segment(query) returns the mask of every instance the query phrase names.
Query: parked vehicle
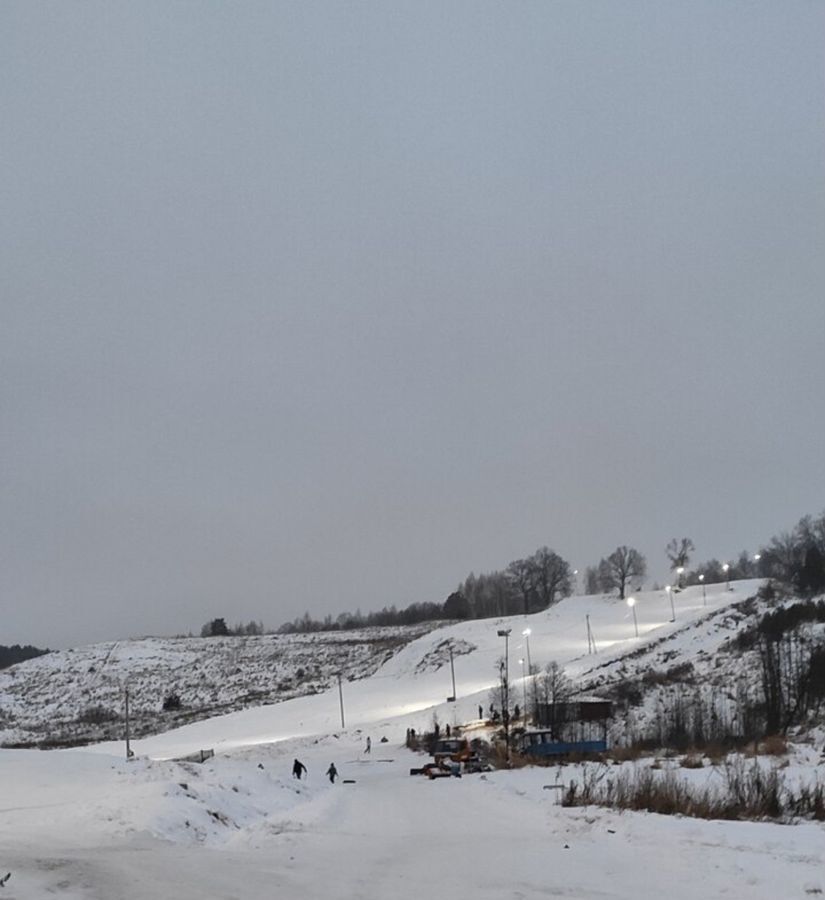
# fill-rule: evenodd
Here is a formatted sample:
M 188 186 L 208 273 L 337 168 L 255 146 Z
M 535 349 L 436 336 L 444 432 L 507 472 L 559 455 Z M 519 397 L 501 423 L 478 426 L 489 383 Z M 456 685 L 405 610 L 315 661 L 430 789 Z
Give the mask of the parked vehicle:
M 437 762 L 448 760 L 454 762 L 465 763 L 472 759 L 474 754 L 468 742 L 465 738 L 444 738 L 436 741 L 431 754 Z

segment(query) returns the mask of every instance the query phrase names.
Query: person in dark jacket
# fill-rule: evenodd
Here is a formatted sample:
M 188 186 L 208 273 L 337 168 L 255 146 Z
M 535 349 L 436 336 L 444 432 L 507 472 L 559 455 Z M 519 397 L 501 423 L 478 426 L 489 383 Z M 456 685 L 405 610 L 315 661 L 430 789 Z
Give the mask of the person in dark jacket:
M 337 770 L 334 763 L 332 763 L 326 773 L 330 780 L 330 782 L 334 784 L 336 778 L 338 774 Z
M 296 758 L 294 761 L 292 770 L 293 778 L 298 778 L 299 780 L 302 778 L 302 774 L 306 774 L 307 770 L 304 764 L 303 764 Z

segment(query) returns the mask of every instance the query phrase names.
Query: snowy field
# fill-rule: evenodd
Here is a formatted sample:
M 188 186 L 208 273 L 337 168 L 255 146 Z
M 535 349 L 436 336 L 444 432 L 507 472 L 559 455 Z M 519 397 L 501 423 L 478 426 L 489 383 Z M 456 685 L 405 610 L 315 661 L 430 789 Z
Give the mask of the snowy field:
M 150 900 L 216 898 L 418 898 L 429 895 L 482 898 L 668 898 L 672 900 L 703 898 L 804 898 L 825 890 L 825 832 L 821 826 L 714 822 L 587 809 L 565 809 L 555 803 L 555 769 L 529 769 L 433 781 L 406 774 L 420 758 L 391 744 L 376 744 L 368 760 L 360 734 L 290 742 L 234 751 L 200 766 L 142 759 L 129 764 L 108 755 L 77 752 L 3 751 L 2 866 L 13 873 L 3 895 L 18 899 L 51 897 Z M 295 754 L 308 765 L 309 779 L 298 783 L 289 776 Z M 323 774 L 332 759 L 349 783 L 329 784 Z
M 511 672 L 526 649 L 521 632 L 529 626 L 532 662 L 563 661 L 571 674 L 594 677 L 622 666 L 623 654 L 643 649 L 640 660 L 677 645 L 697 657 L 718 645 L 727 606 L 752 594 L 756 584 L 740 583 L 733 592 L 709 587 L 706 605 L 698 588 L 677 596 L 675 623 L 666 596 L 639 594 L 639 639 L 626 606 L 611 598 L 573 598 L 533 617 L 463 623 L 414 639 L 369 677 L 343 684 L 345 728 L 341 728 L 338 688 L 192 724 L 134 742 L 137 758 L 127 763 L 120 743 L 63 751 L 4 750 L 0 752 L 0 874 L 12 873 L 0 896 L 19 900 L 50 897 L 114 900 L 233 898 L 414 898 L 434 894 L 464 898 L 631 898 L 779 900 L 816 896 L 825 891 L 825 830 L 821 825 L 714 822 L 558 806 L 556 784 L 568 781 L 576 768 L 530 768 L 431 781 L 407 773 L 423 759 L 401 747 L 407 728 L 426 729 L 434 721 L 472 724 L 493 683 L 504 643 L 496 631 L 510 627 Z M 173 759 L 200 749 L 215 749 L 216 756 L 201 765 Z M 457 702 L 445 702 L 453 687 L 445 643 L 454 643 Z M 588 655 L 584 615 L 589 614 L 600 653 Z M 295 756 L 308 766 L 308 779 L 298 782 L 289 774 Z M 333 785 L 323 775 L 333 761 L 344 779 Z M 689 772 L 692 780 L 715 777 L 712 769 Z M 810 751 L 809 767 L 822 767 L 817 748 Z M 372 738 L 372 753 L 364 753 L 367 734 Z

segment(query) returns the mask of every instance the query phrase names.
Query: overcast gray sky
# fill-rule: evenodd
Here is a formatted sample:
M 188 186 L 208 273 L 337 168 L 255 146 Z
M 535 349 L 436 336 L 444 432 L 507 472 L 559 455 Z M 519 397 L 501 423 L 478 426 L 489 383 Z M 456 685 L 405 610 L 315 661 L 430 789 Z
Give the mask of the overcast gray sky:
M 441 600 L 470 572 L 497 569 L 547 543 L 581 569 L 625 542 L 646 552 L 652 577 L 663 577 L 667 540 L 689 534 L 700 558 L 731 556 L 825 507 L 825 4 L 818 2 L 543 2 L 45 3 L 0 4 L 0 260 L 2 379 L 0 583 L 2 606 L 0 642 L 57 646 L 145 634 L 185 632 L 218 615 L 275 626 L 295 616 Z

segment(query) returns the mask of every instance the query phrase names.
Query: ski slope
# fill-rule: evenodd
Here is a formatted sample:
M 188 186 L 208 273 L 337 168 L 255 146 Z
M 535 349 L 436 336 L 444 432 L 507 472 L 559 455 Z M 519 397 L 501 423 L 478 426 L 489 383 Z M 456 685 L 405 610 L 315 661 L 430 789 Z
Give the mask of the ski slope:
M 421 731 L 431 728 L 435 716 L 441 724 L 459 724 L 477 720 L 479 703 L 488 710 L 490 690 L 497 684 L 499 660 L 505 655 L 505 641 L 497 631 L 509 629 L 509 666 L 516 703 L 523 689 L 520 659 L 527 660 L 527 639 L 522 633 L 529 628 L 530 660 L 535 668 L 554 661 L 564 666 L 569 675 L 581 683 L 612 664 L 622 662 L 627 654 L 664 641 L 695 654 L 703 647 L 713 647 L 721 640 L 717 629 L 703 626 L 712 616 L 753 595 L 761 581 L 733 582 L 729 591 L 725 585 L 707 585 L 704 599 L 701 587 L 690 587 L 674 596 L 675 622 L 666 592 L 639 592 L 635 609 L 640 637 L 636 637 L 631 608 L 614 596 L 574 596 L 534 615 L 463 622 L 433 631 L 409 643 L 369 677 L 342 683 L 345 728 L 341 724 L 340 699 L 338 688 L 273 705 L 249 709 L 197 723 L 134 742 L 137 754 L 167 759 L 207 748 L 220 752 L 244 746 L 367 728 L 399 744 L 409 727 Z M 456 702 L 446 701 L 452 694 L 452 677 L 446 645 L 453 644 Z M 589 615 L 598 653 L 589 653 L 585 617 Z M 97 745 L 100 752 L 119 752 L 116 744 Z

